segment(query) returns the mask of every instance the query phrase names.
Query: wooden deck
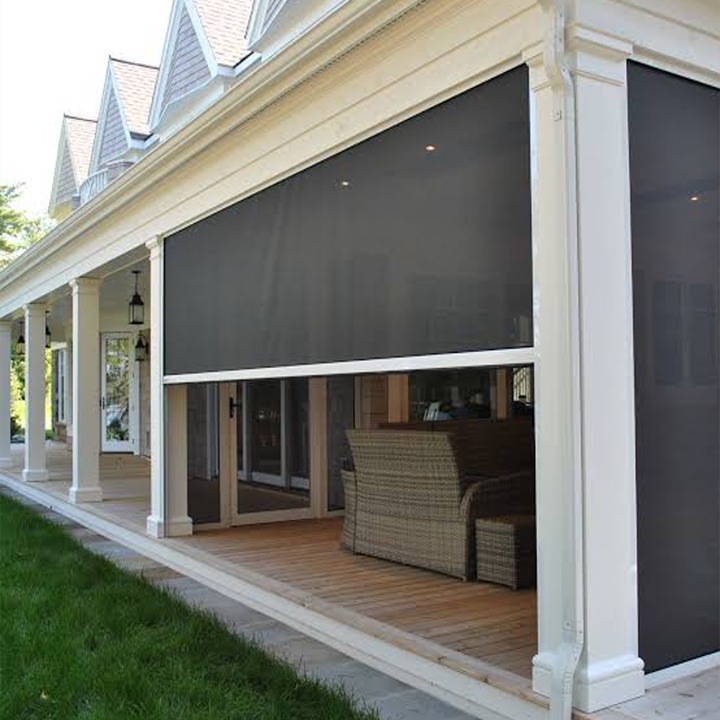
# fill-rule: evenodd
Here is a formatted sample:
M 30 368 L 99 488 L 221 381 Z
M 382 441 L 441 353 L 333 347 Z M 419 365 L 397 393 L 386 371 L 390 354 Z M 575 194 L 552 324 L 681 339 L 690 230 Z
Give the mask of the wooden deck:
M 342 551 L 339 542 L 343 518 L 334 518 L 239 527 L 202 533 L 173 541 L 176 547 L 184 547 L 197 558 L 215 559 L 270 580 L 274 589 L 307 606 L 320 602 L 328 613 L 355 627 L 442 663 L 452 659 L 452 665 L 475 675 L 489 664 L 526 681 L 531 675 L 531 665 L 537 642 L 536 591 L 513 591 L 496 585 L 461 581 L 435 573 Z M 149 507 L 149 461 L 129 455 L 102 455 L 101 460 L 101 482 L 105 500 L 101 503 L 82 504 L 82 507 L 135 531 L 144 533 Z M 32 484 L 53 496 L 66 501 L 71 477 L 71 453 L 58 443 L 48 445 L 49 481 Z M 22 456 L 18 452 L 18 465 L 7 473 L 19 479 Z

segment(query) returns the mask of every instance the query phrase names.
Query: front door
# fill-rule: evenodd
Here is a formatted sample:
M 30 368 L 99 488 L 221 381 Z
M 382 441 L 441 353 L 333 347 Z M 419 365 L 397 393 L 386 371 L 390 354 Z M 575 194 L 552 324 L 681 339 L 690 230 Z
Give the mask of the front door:
M 101 412 L 102 452 L 132 452 L 134 447 L 132 432 L 132 386 L 134 378 L 132 356 L 133 347 L 131 333 L 104 333 L 102 337 L 102 360 Z

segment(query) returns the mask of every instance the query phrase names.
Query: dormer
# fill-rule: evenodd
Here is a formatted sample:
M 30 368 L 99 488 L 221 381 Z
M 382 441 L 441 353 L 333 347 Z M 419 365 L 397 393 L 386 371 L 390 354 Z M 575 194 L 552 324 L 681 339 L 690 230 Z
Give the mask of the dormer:
M 50 200 L 48 211 L 51 217 L 60 222 L 79 206 L 81 185 L 88 175 L 91 152 L 97 124 L 95 120 L 63 115 Z
M 310 28 L 339 7 L 346 4 L 350 0 L 255 0 L 248 26 L 247 40 L 249 49 L 261 55 L 265 59 L 271 57 L 302 35 Z
M 81 202 L 85 202 L 102 190 L 105 186 L 138 160 L 146 148 L 146 142 L 150 136 L 149 123 L 149 112 L 158 71 L 156 67 L 117 59 L 110 57 L 108 65 L 90 164 L 90 174 L 81 189 Z
M 164 45 L 158 78 L 153 97 L 150 115 L 150 126 L 155 134 L 165 137 L 204 109 L 224 92 L 236 75 L 236 67 L 248 54 L 245 36 L 252 0 L 174 0 Z

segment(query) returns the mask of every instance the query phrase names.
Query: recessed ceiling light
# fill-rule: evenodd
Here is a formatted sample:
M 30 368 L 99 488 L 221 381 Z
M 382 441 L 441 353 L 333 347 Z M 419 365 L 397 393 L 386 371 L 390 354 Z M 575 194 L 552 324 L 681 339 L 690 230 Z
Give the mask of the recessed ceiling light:
M 351 187 L 350 186 L 350 182 L 346 180 L 341 180 L 340 183 L 341 186 L 345 188 Z
M 690 199 L 692 202 L 696 202 L 700 200 L 700 196 L 696 194 L 690 197 Z
M 433 152 L 437 149 L 435 145 L 431 144 L 429 144 L 425 146 L 425 150 L 428 152 Z

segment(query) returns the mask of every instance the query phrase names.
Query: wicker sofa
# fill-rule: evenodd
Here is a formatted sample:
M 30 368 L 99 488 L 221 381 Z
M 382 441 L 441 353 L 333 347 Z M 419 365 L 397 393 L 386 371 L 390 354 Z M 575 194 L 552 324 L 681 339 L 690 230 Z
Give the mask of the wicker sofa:
M 530 512 L 534 506 L 534 475 L 531 469 L 485 477 L 471 476 L 464 471 L 457 441 L 452 432 L 414 430 L 347 430 L 355 467 L 354 471 L 343 471 L 346 506 L 342 545 L 350 551 L 432 570 L 467 580 L 475 578 L 475 518 Z

